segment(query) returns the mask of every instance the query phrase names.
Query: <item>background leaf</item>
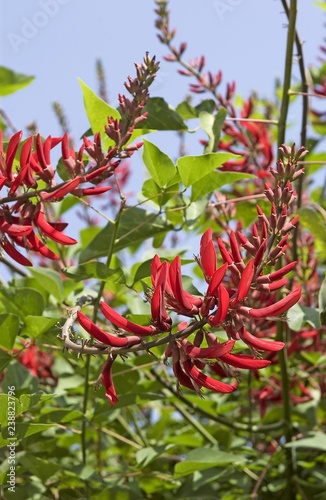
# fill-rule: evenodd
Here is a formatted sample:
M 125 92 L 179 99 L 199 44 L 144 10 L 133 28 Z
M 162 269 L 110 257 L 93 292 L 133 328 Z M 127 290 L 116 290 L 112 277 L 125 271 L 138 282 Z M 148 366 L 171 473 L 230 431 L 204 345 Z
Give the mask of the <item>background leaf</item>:
M 177 167 L 182 181 L 185 187 L 188 187 L 199 181 L 206 175 L 212 172 L 212 171 L 231 159 L 237 158 L 238 156 L 231 153 L 219 153 L 213 153 L 196 156 L 188 156 L 180 157 L 177 162 Z
M 142 158 L 147 169 L 151 175 L 152 179 L 156 182 L 158 186 L 162 187 L 166 186 L 171 179 L 176 176 L 176 168 L 173 163 L 171 159 L 156 146 L 148 141 L 144 140 L 143 154 Z
M 29 76 L 22 74 L 16 72 L 6 67 L 0 66 L 0 96 L 5 96 L 15 92 L 22 89 L 30 84 L 36 78 L 33 76 Z

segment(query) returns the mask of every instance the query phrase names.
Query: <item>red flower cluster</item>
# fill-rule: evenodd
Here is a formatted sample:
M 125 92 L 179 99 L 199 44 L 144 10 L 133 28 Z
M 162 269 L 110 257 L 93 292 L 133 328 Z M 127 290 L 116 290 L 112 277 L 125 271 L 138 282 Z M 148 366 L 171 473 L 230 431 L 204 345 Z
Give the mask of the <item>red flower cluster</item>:
M 20 264 L 28 266 L 32 264 L 30 260 L 17 250 L 17 247 L 25 248 L 26 252 L 33 251 L 47 258 L 56 260 L 60 258 L 45 244 L 48 238 L 62 245 L 73 245 L 77 241 L 62 233 L 67 224 L 59 222 L 49 222 L 48 217 L 52 207 L 47 203 L 62 200 L 66 195 L 85 196 L 100 195 L 111 190 L 111 186 L 103 185 L 103 182 L 114 174 L 122 159 L 129 158 L 143 143 L 128 144 L 136 125 L 147 117 L 143 109 L 149 97 L 148 89 L 155 77 L 159 64 L 147 54 L 142 64 L 136 64 L 137 79 L 129 77 L 125 86 L 133 100 L 119 94 L 120 111 L 124 118 L 118 120 L 108 117 L 108 123 L 104 128 L 107 135 L 115 145 L 103 152 L 100 133 L 96 133 L 93 142 L 85 136 L 78 152 L 69 146 L 68 134 L 58 138 L 47 137 L 44 141 L 38 133 L 35 139 L 32 135 L 22 142 L 22 132 L 18 132 L 12 136 L 6 146 L 3 145 L 2 134 L 0 129 L 0 190 L 6 188 L 8 193 L 0 199 L 0 247 L 12 258 Z M 69 178 L 58 184 L 55 179 L 56 169 L 52 166 L 50 154 L 52 149 L 60 143 L 62 148 L 62 162 L 66 170 L 64 178 Z M 80 187 L 86 183 L 90 183 L 91 187 Z M 122 175 L 126 177 L 125 170 Z
M 43 141 L 38 134 L 35 140 L 32 136 L 22 143 L 22 132 L 16 133 L 9 141 L 5 152 L 0 130 L 0 189 L 7 188 L 7 195 L 0 200 L 0 244 L 4 251 L 17 262 L 23 265 L 32 265 L 29 259 L 24 256 L 17 250 L 17 246 L 38 253 L 46 258 L 57 260 L 58 256 L 46 246 L 45 242 L 47 238 L 63 245 L 70 245 L 75 244 L 76 240 L 65 235 L 63 231 L 67 225 L 60 222 L 49 222 L 46 215 L 47 211 L 47 203 L 59 200 L 70 193 L 80 196 L 102 193 L 111 189 L 109 186 L 97 187 L 89 189 L 79 189 L 80 184 L 97 179 L 101 171 L 97 166 L 91 166 L 86 170 L 83 164 L 82 155 L 86 144 L 89 151 L 94 151 L 95 145 L 100 146 L 99 134 L 95 138 L 96 143 L 92 144 L 86 137 L 82 147 L 76 157 L 75 152 L 67 149 L 68 139 L 67 135 L 61 138 L 53 138 L 49 137 Z M 52 165 L 50 155 L 51 149 L 60 143 L 62 144 L 62 160 L 72 178 L 59 184 L 55 182 L 55 170 Z M 111 151 L 102 163 L 106 170 L 111 166 L 111 175 L 114 168 L 110 163 L 112 155 Z M 16 155 L 19 150 L 21 146 L 19 157 L 19 167 L 14 165 Z
M 147 337 L 168 332 L 166 354 L 167 358 L 172 358 L 173 371 L 180 385 L 199 392 L 202 387 L 219 392 L 230 392 L 236 389 L 236 384 L 226 384 L 204 373 L 205 368 L 220 376 L 235 377 L 237 373 L 234 368 L 255 370 L 268 366 L 271 362 L 258 356 L 258 351 L 276 352 L 284 347 L 283 343 L 256 337 L 248 331 L 253 319 L 256 323 L 284 313 L 300 299 L 301 291 L 299 286 L 281 299 L 277 299 L 275 292 L 287 284 L 286 274 L 294 268 L 295 262 L 267 274 L 263 274 L 262 269 L 267 232 L 266 223 L 262 222 L 261 236 L 254 228 L 252 242 L 242 235 L 231 232 L 228 249 L 222 240 L 218 239 L 217 243 L 223 263 L 218 267 L 216 249 L 210 228 L 203 234 L 200 244 L 200 256 L 196 259 L 202 270 L 207 286 L 205 294 L 201 296 L 193 295 L 185 290 L 182 283 L 181 262 L 178 256 L 171 262 L 161 261 L 156 254 L 151 265 L 152 289 L 147 296 L 151 307 L 151 320 L 149 325 L 138 325 L 125 318 L 104 302 L 100 304 L 102 313 L 118 330 L 107 333 L 92 322 L 82 312 L 78 312 L 78 320 L 82 327 L 101 344 L 112 348 L 102 372 L 102 381 L 106 389 L 106 394 L 112 405 L 117 401 L 111 371 L 113 362 L 122 347 L 125 353 L 131 347 L 147 348 L 143 343 Z M 247 345 L 252 354 L 235 354 L 231 352 L 236 341 L 241 339 Z M 183 317 L 189 317 L 189 322 L 182 321 L 178 326 L 178 331 L 172 334 L 172 325 L 171 312 Z M 221 343 L 212 330 L 225 331 L 229 340 Z M 272 251 L 274 261 L 277 261 L 283 247 L 283 242 Z M 243 248 L 255 255 L 245 263 L 241 254 Z M 285 220 L 279 224 L 279 231 L 286 226 Z M 264 289 L 263 300 L 258 297 Z M 257 301 L 261 307 L 252 307 Z
M 45 352 L 41 350 L 35 345 L 30 345 L 19 351 L 17 358 L 19 362 L 24 366 L 31 372 L 33 376 L 39 379 L 41 383 L 52 386 L 55 386 L 57 383 L 57 378 L 53 373 L 52 369 L 54 358 L 52 352 Z

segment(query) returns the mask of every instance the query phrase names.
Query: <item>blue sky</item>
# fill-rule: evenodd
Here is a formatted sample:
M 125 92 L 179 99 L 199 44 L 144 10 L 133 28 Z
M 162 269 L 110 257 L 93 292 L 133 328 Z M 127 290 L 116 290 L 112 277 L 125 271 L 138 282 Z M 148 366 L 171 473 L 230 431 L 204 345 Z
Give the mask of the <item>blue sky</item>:
M 73 135 L 77 138 L 89 127 L 82 105 L 82 97 L 77 77 L 81 78 L 96 91 L 95 60 L 99 57 L 103 62 L 109 89 L 109 97 L 112 105 L 117 105 L 117 94 L 124 91 L 123 83 L 128 75 L 134 75 L 133 63 L 141 60 L 146 51 L 161 61 L 161 68 L 153 94 L 163 96 L 173 107 L 182 101 L 187 90 L 188 81 L 176 73 L 177 66 L 162 59 L 166 51 L 157 39 L 155 26 L 154 1 L 108 0 L 29 0 L 16 0 L 0 3 L 1 43 L 1 64 L 18 72 L 35 75 L 36 79 L 33 84 L 21 91 L 1 100 L 1 106 L 11 118 L 17 129 L 22 129 L 35 118 L 42 135 L 58 135 L 60 130 L 51 108 L 52 101 L 59 101 L 65 109 Z M 236 79 L 238 92 L 245 97 L 253 90 L 258 90 L 261 95 L 270 96 L 273 91 L 275 78 L 283 75 L 286 18 L 279 0 L 204 0 L 200 1 L 170 0 L 170 6 L 172 23 L 177 29 L 176 42 L 188 41 L 188 48 L 185 57 L 190 59 L 205 53 L 207 60 L 207 68 L 215 72 L 221 69 L 224 75 L 224 83 Z M 310 0 L 299 0 L 298 25 L 300 36 L 304 43 L 306 63 L 313 64 L 317 62 L 318 48 L 323 39 L 325 18 L 321 10 Z

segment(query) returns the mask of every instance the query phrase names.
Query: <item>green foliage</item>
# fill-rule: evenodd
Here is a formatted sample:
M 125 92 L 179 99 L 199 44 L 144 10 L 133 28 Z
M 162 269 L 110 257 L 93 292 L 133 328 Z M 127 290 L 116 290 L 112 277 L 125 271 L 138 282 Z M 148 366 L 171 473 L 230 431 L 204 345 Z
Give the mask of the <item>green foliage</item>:
M 22 89 L 32 83 L 35 78 L 34 76 L 29 76 L 22 74 L 16 72 L 6 67 L 0 66 L 0 96 L 5 96 L 13 93 L 17 91 Z
M 105 140 L 105 147 L 113 146 L 114 142 L 106 136 L 104 127 L 107 125 L 107 119 L 109 116 L 115 119 L 120 119 L 121 117 L 119 111 L 112 107 L 95 94 L 80 78 L 79 81 L 83 94 L 85 110 L 92 130 L 93 134 L 100 132 L 101 138 Z

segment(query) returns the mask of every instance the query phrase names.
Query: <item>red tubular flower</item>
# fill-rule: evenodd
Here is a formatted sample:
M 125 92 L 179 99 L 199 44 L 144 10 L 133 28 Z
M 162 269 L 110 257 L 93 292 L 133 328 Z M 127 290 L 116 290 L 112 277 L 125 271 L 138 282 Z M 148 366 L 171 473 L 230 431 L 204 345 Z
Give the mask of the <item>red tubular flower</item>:
M 190 358 L 197 359 L 197 358 L 204 359 L 214 359 L 218 358 L 231 351 L 236 341 L 231 340 L 221 343 L 217 343 L 216 345 L 209 347 L 196 347 L 190 342 L 183 338 L 181 344 L 185 352 Z
M 32 232 L 26 237 L 26 240 L 30 246 L 30 248 L 34 251 L 39 253 L 45 257 L 50 259 L 53 260 L 58 260 L 60 259 L 58 255 L 57 255 L 45 245 L 42 242 L 35 234 L 36 233 Z
M 26 347 L 24 349 L 20 350 L 17 356 L 18 361 L 30 371 L 34 377 L 36 377 L 43 383 L 47 384 L 51 386 L 55 386 L 57 382 L 57 377 L 53 374 L 52 369 L 53 362 L 54 360 L 52 352 L 46 352 L 42 351 L 35 345 L 28 345 L 27 346 L 28 342 L 24 342 Z
M 206 294 L 208 296 L 216 296 L 218 292 L 218 288 L 222 281 L 225 275 L 225 274 L 229 264 L 225 263 L 223 265 L 216 270 L 211 278 Z
M 218 288 L 218 308 L 215 314 L 210 316 L 208 319 L 209 324 L 213 327 L 217 327 L 219 324 L 223 322 L 228 312 L 228 310 L 230 302 L 229 294 L 226 288 L 221 284 Z
M 192 380 L 184 371 L 182 368 L 180 360 L 180 351 L 178 346 L 174 342 L 168 345 L 170 345 L 172 360 L 172 366 L 173 372 L 179 384 L 191 390 L 198 392 L 200 388 Z
M 218 238 L 217 242 L 219 247 L 220 252 L 225 263 L 229 264 L 227 265 L 232 265 L 233 263 L 233 259 L 229 252 L 227 250 L 221 238 Z
M 66 194 L 72 193 L 79 184 L 81 181 L 81 177 L 77 177 L 68 181 L 62 186 L 55 190 L 51 192 L 45 193 L 41 193 L 40 196 L 43 201 L 58 200 L 62 199 Z
M 32 266 L 32 263 L 17 250 L 11 242 L 7 239 L 5 235 L 3 235 L 0 241 L 0 245 L 9 256 L 14 260 L 20 264 L 26 266 Z
M 110 186 L 105 186 L 101 187 L 88 188 L 80 189 L 75 189 L 73 192 L 74 195 L 79 197 L 86 196 L 90 196 L 99 195 L 104 193 L 112 189 L 112 187 Z
M 284 347 L 284 343 L 279 341 L 263 340 L 265 339 L 258 338 L 254 336 L 250 333 L 244 328 L 240 331 L 240 336 L 243 341 L 248 345 L 254 348 L 255 349 L 265 351 L 279 351 Z
M 230 242 L 231 250 L 234 262 L 236 263 L 240 263 L 243 262 L 240 252 L 238 243 L 236 239 L 235 234 L 233 231 L 231 231 L 230 236 Z
M 30 225 L 23 225 L 11 224 L 5 221 L 4 217 L 0 216 L 0 232 L 8 234 L 9 236 L 14 238 L 17 237 L 22 236 L 20 237 L 26 236 L 32 232 L 34 228 Z
M 103 385 L 106 391 L 106 396 L 109 400 L 112 407 L 113 406 L 119 401 L 116 392 L 113 381 L 112 374 L 112 366 L 116 356 L 112 355 L 109 355 L 102 369 L 101 376 Z
M 199 308 L 202 304 L 203 301 L 202 298 L 193 296 L 193 295 L 185 291 L 182 286 L 181 265 L 179 256 L 177 256 L 172 262 L 170 266 L 169 273 L 170 283 L 173 296 L 171 303 L 173 304 L 173 308 L 180 314 L 189 315 L 197 314 Z
M 36 138 L 36 150 L 33 154 L 33 158 L 37 161 L 41 168 L 38 172 L 39 177 L 44 181 L 48 183 L 52 182 L 54 175 L 54 171 L 51 163 L 50 154 L 51 149 L 63 139 L 59 138 L 53 138 L 50 136 L 47 137 L 43 143 L 39 133 Z
M 254 264 L 252 260 L 249 260 L 248 264 L 242 272 L 239 284 L 238 283 L 238 288 L 237 293 L 234 299 L 232 300 L 230 306 L 234 307 L 240 302 L 242 302 L 245 298 L 248 292 L 251 285 L 254 274 Z
M 151 306 L 152 320 L 154 325 L 162 332 L 171 330 L 172 321 L 167 312 L 165 308 L 164 299 L 164 294 L 161 285 L 160 285 L 155 288 L 155 290 L 151 299 Z
M 256 249 L 254 245 L 240 232 L 238 230 L 237 234 L 238 240 L 239 238 L 240 243 L 247 251 L 249 253 L 254 256 L 256 255 Z
M 78 242 L 74 239 L 69 237 L 63 234 L 59 230 L 55 228 L 55 224 L 51 224 L 47 222 L 45 218 L 44 213 L 40 206 L 34 216 L 34 222 L 44 235 L 55 241 L 64 245 L 72 245 Z
M 269 316 L 276 316 L 281 314 L 285 312 L 298 302 L 301 296 L 301 287 L 298 287 L 292 291 L 285 297 L 276 303 L 266 307 L 257 309 L 251 308 L 248 311 L 249 315 L 254 318 L 258 319 L 265 318 Z
M 101 329 L 95 324 L 85 315 L 81 311 L 77 311 L 77 318 L 80 325 L 93 337 L 100 342 L 108 346 L 115 347 L 130 347 L 137 344 L 141 342 L 140 338 L 136 336 L 122 337 L 117 337 L 116 335 L 112 335 L 106 332 Z
M 212 378 L 199 371 L 196 367 L 191 361 L 190 359 L 186 359 L 182 362 L 182 366 L 186 374 L 200 387 L 205 387 L 211 390 L 216 392 L 227 393 L 233 392 L 236 388 L 236 384 L 227 384 Z
M 212 229 L 208 228 L 202 236 L 200 243 L 200 262 L 199 260 L 200 265 L 203 270 L 205 278 L 208 283 L 210 282 L 212 277 L 216 270 L 216 253 L 214 245 L 212 239 Z
M 265 368 L 267 366 L 271 364 L 271 361 L 262 359 L 257 359 L 253 356 L 251 356 L 240 354 L 236 355 L 234 354 L 228 353 L 219 357 L 222 361 L 234 367 L 242 369 L 248 369 L 252 370 Z
M 4 172 L 5 175 L 10 182 L 12 179 L 12 168 L 14 159 L 19 146 L 20 141 L 24 132 L 20 131 L 16 133 L 10 138 L 10 139 L 7 147 L 5 164 L 6 168 Z M 0 136 L 1 152 L 3 155 L 2 144 L 2 131 L 0 131 L 1 135 Z
M 111 321 L 114 325 L 124 330 L 129 333 L 133 333 L 138 336 L 142 337 L 152 335 L 159 333 L 159 330 L 155 327 L 151 325 L 149 326 L 144 326 L 138 325 L 128 320 L 122 316 L 113 309 L 107 304 L 102 301 L 100 305 L 101 310 L 105 317 Z

